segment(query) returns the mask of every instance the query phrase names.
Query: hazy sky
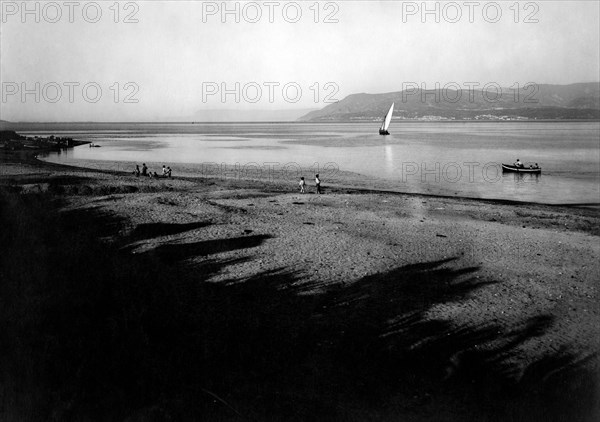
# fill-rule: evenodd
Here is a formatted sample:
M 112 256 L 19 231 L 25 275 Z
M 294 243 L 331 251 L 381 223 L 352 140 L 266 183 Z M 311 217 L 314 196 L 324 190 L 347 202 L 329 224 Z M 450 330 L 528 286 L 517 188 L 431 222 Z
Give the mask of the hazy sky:
M 1 119 L 56 121 L 83 120 L 200 120 L 204 109 L 248 109 L 263 110 L 324 107 L 327 101 L 340 100 L 351 93 L 377 93 L 398 91 L 411 82 L 434 89 L 435 84 L 497 83 L 505 87 L 531 82 L 557 84 L 598 81 L 600 69 L 599 1 L 574 2 L 434 2 L 424 3 L 396 1 L 299 1 L 233 2 L 167 1 L 29 2 L 24 12 L 21 1 L 2 1 L 0 44 L 2 94 Z

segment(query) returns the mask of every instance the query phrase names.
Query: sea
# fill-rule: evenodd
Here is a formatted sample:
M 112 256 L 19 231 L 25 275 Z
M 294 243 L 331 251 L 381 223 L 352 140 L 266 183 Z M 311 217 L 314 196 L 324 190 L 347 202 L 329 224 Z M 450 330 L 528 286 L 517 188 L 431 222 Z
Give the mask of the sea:
M 224 177 L 246 176 L 267 181 L 274 171 L 284 172 L 292 178 L 305 177 L 310 185 L 315 173 L 319 173 L 324 187 L 329 183 L 411 193 L 556 204 L 600 205 L 600 121 L 552 122 L 548 121 L 462 122 L 399 122 L 393 121 L 388 136 L 378 135 L 378 122 L 348 123 L 83 123 L 25 124 L 18 133 L 30 136 L 66 136 L 92 143 L 100 147 L 80 146 L 66 151 L 49 153 L 39 158 L 50 162 L 109 169 L 132 171 L 136 164 L 146 163 L 151 170 L 161 173 L 162 164 L 172 167 L 175 175 L 195 176 L 221 169 Z M 501 172 L 501 163 L 513 164 L 518 158 L 527 166 L 538 164 L 543 169 L 540 175 Z

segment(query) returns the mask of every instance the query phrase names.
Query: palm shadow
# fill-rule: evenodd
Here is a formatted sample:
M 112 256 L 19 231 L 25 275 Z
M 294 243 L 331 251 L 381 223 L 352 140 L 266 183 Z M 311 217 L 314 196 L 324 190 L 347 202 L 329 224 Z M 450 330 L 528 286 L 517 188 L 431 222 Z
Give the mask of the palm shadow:
M 267 235 L 254 235 L 250 236 L 244 236 L 232 238 L 218 239 L 202 241 L 190 243 L 162 244 L 146 253 L 157 257 L 164 262 L 172 263 L 194 257 L 203 257 L 214 254 L 236 250 L 243 249 L 253 248 L 261 245 L 265 240 L 271 237 Z
M 277 420 L 294 421 L 391 420 L 446 420 L 527 421 L 592 420 L 598 411 L 596 375 L 587 369 L 593 357 L 576 356 L 563 349 L 520 368 L 515 362 L 518 346 L 546 333 L 554 321 L 545 314 L 509 327 L 492 324 L 457 325 L 430 315 L 437 305 L 461 303 L 472 293 L 498 281 L 476 279 L 476 267 L 459 268 L 453 259 L 402 266 L 376 275 L 329 286 L 306 284 L 302 272 L 284 267 L 218 283 L 210 281 L 233 265 L 254 260 L 253 250 L 269 236 L 249 236 L 181 244 L 163 244 L 145 254 L 112 245 L 193 230 L 206 224 L 144 226 L 123 237 L 124 220 L 97 207 L 61 212 L 62 204 L 41 197 L 3 199 L 0 215 L 7 228 L 0 233 L 0 262 L 4 281 L 0 285 L 1 369 L 5 395 L 1 411 L 31 420 L 126 420 Z M 237 258 L 223 259 L 215 254 L 235 250 Z M 10 391 L 28 391 L 17 398 Z
M 127 242 L 136 242 L 162 236 L 170 236 L 183 233 L 184 232 L 206 227 L 211 225 L 213 223 L 200 221 L 201 222 L 183 223 L 178 224 L 174 223 L 165 223 L 163 222 L 139 224 L 134 228 L 126 239 Z

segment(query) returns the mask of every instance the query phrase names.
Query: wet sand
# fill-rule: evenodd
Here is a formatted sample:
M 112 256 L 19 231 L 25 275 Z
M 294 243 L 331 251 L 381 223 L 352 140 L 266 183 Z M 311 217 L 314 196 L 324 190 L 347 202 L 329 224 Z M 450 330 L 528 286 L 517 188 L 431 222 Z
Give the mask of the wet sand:
M 37 316 L 29 330 L 43 337 L 47 348 L 62 357 L 65 349 L 74 355 L 52 373 L 67 374 L 65 384 L 37 379 L 34 371 L 22 381 L 14 381 L 15 369 L 31 362 L 45 370 L 50 352 L 41 357 L 22 344 L 11 340 L 4 369 L 3 411 L 14 420 L 49 414 L 122 420 L 305 420 L 502 421 L 595 420 L 600 415 L 599 392 L 600 309 L 599 300 L 600 215 L 597 209 L 391 193 L 358 186 L 324 185 L 325 195 L 316 195 L 309 180 L 307 194 L 299 194 L 294 180 L 255 181 L 217 177 L 158 179 L 135 177 L 124 172 L 90 170 L 42 163 L 25 157 L 4 156 L 0 172 L 7 221 L 16 222 L 34 197 L 63 225 L 76 224 L 77 236 L 87 233 L 94 250 L 103 251 L 102 265 L 82 263 L 64 274 L 68 279 L 60 292 L 44 284 L 41 310 L 24 298 L 3 315 L 11 334 L 27 327 L 13 322 L 23 302 Z M 27 297 L 25 268 L 53 254 L 62 230 L 29 245 L 50 252 L 4 256 L 20 259 L 6 275 L 13 278 L 6 293 L 19 298 Z M 89 307 L 102 309 L 106 317 L 85 326 L 85 348 L 63 345 L 70 327 L 88 311 L 70 303 L 69 288 Z M 92 270 L 102 273 L 111 269 L 99 296 L 89 296 L 76 284 Z M 40 385 L 35 395 L 19 397 L 24 382 Z M 87 350 L 98 343 L 112 359 L 109 363 Z M 18 249 L 25 228 L 2 243 Z M 58 318 L 66 300 L 71 313 Z M 37 272 L 37 282 L 52 266 Z

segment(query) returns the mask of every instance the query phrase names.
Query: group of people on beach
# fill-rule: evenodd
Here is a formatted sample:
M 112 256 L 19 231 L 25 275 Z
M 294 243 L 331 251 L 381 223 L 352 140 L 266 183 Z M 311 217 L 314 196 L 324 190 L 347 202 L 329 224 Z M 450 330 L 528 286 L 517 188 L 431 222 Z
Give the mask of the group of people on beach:
M 322 194 L 321 187 L 321 182 L 318 174 L 315 175 L 315 179 L 316 193 L 318 194 Z M 300 192 L 305 194 L 306 190 L 306 183 L 304 177 L 301 177 L 299 182 Z
M 525 168 L 525 165 L 517 158 L 513 165 L 518 168 Z M 530 165 L 529 168 L 532 169 L 538 169 L 539 167 L 538 163 L 535 163 L 535 165 Z
M 151 177 L 159 178 L 157 177 L 171 178 L 172 172 L 170 166 L 166 167 L 163 164 L 162 170 L 162 174 L 160 175 L 156 172 L 151 172 L 144 162 L 141 169 L 136 163 L 136 167 L 133 173 L 136 177 L 142 176 L 147 177 Z M 321 186 L 321 182 L 319 174 L 315 174 L 315 185 L 317 194 L 322 194 Z M 304 177 L 301 177 L 299 183 L 300 193 L 306 193 L 306 182 Z
M 140 171 L 140 166 L 136 164 L 136 167 L 133 173 L 136 177 L 142 176 L 147 177 L 154 177 L 156 178 L 161 177 L 166 178 L 170 178 L 172 174 L 172 171 L 170 167 L 165 167 L 165 165 L 162 166 L 162 174 L 160 175 L 156 172 L 151 172 L 148 168 L 144 162 Z

